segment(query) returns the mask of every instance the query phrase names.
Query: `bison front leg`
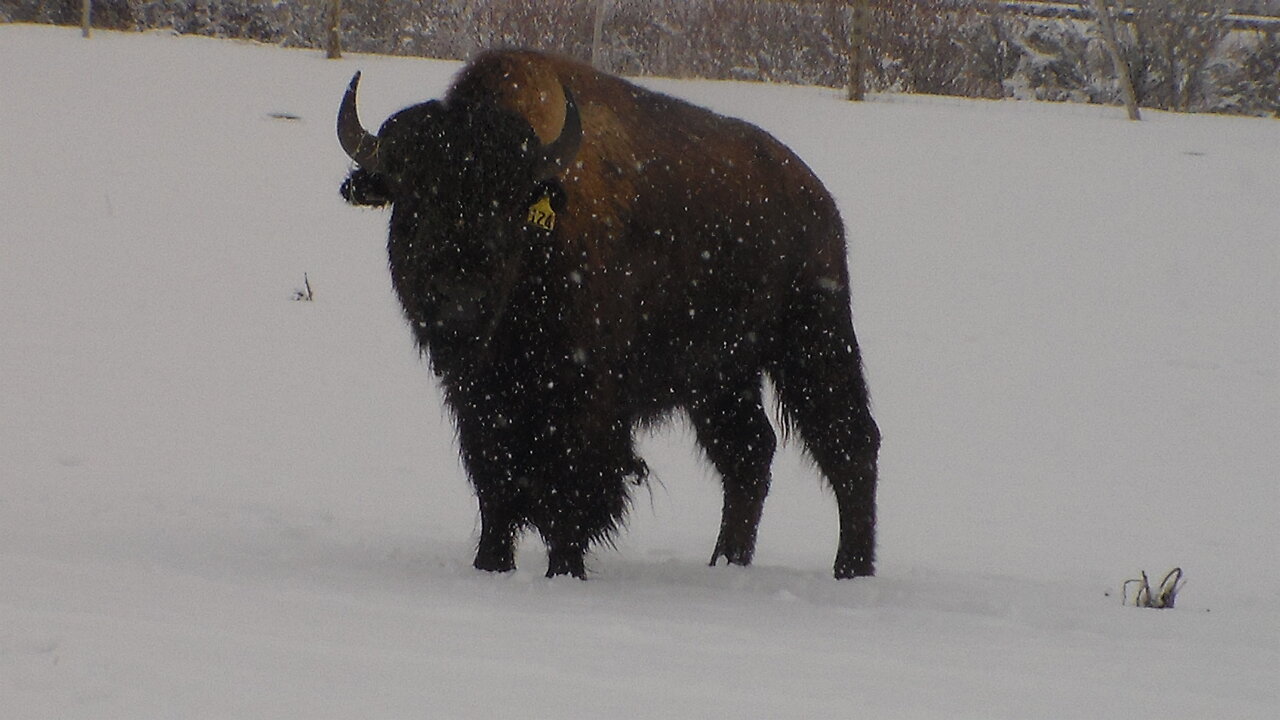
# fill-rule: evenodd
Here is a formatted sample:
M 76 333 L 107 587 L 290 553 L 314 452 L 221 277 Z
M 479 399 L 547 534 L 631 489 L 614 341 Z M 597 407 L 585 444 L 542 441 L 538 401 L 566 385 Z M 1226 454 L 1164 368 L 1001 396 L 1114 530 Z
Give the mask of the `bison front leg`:
M 550 578 L 567 575 L 586 580 L 585 561 L 586 546 L 570 541 L 571 542 L 548 543 L 548 568 L 546 576 Z
M 699 443 L 722 477 L 724 497 L 720 530 L 710 563 L 714 567 L 722 557 L 730 564 L 749 565 L 752 561 L 763 505 L 770 486 L 770 468 L 776 447 L 776 437 L 768 419 L 760 394 L 760 376 L 738 383 L 729 383 L 715 389 L 714 394 L 690 405 L 688 411 L 695 428 Z
M 515 569 L 515 540 L 519 527 L 519 523 L 509 504 L 496 501 L 480 494 L 481 534 L 474 562 L 475 569 L 492 572 L 507 572 Z
M 527 487 L 529 483 L 528 463 L 523 461 L 527 455 L 517 437 L 510 433 L 498 434 L 490 431 L 498 425 L 485 417 L 460 416 L 459 421 L 459 438 L 463 459 L 479 505 L 481 528 L 474 564 L 477 569 L 492 572 L 507 572 L 515 569 L 515 544 L 518 533 L 527 523 Z
M 544 519 L 539 522 L 539 529 L 547 545 L 548 555 L 547 578 L 569 575 L 586 580 L 585 554 L 593 544 L 610 537 L 622 519 L 627 503 L 627 492 L 620 473 L 595 470 L 585 470 L 579 466 L 569 471 L 575 475 L 555 483 L 542 512 Z

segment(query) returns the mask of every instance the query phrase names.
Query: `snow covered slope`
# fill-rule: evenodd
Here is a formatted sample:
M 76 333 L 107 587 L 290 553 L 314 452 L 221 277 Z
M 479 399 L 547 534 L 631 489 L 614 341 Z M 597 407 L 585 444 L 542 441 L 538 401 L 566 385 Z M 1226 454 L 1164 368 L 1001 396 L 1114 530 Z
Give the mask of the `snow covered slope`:
M 850 229 L 856 317 L 883 434 L 879 578 L 837 583 L 828 578 L 836 535 L 834 504 L 794 447 L 779 458 L 754 568 L 706 568 L 718 523 L 719 487 L 678 425 L 643 441 L 657 480 L 638 496 L 629 531 L 591 559 L 591 581 L 544 581 L 542 547 L 527 540 L 518 573 L 493 578 L 469 569 L 478 519 L 433 382 L 403 326 L 384 265 L 385 214 L 346 207 L 336 193 L 348 164 L 333 136 L 333 114 L 350 73 L 363 69 L 362 110 L 367 122 L 443 91 L 456 63 L 367 57 L 325 62 L 317 54 L 198 39 L 97 33 L 87 42 L 71 29 L 0 25 L 0 593 L 0 716 L 7 718 L 750 718 L 1273 718 L 1280 709 L 1280 477 L 1280 122 L 1153 113 L 1134 125 L 1115 109 L 890 96 L 854 106 L 829 90 L 653 80 L 644 83 L 760 124 L 794 147 L 833 188 Z M 1143 569 L 1159 574 L 1178 564 L 1189 578 L 1173 612 L 1121 607 L 1120 583 Z M 291 301 L 307 273 L 315 302 Z

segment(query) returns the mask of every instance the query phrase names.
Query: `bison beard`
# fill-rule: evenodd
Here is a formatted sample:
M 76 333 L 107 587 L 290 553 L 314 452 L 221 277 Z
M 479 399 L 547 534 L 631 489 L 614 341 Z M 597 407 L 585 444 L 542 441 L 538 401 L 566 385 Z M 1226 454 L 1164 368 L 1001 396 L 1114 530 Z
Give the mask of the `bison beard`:
M 338 139 L 356 164 L 341 192 L 353 205 L 392 206 L 388 244 L 391 280 L 418 342 L 438 374 L 457 427 L 461 454 L 478 499 L 482 525 L 475 567 L 492 572 L 513 570 L 515 541 L 524 529 L 536 529 L 548 547 L 548 574 L 585 577 L 584 554 L 596 542 L 607 541 L 625 516 L 631 489 L 648 471 L 634 447 L 633 430 L 683 410 L 691 420 L 698 441 L 724 481 L 724 512 L 710 563 L 750 564 L 777 440 L 761 399 L 763 377 L 773 380 L 785 423 L 794 429 L 835 492 L 841 524 L 834 573 L 837 578 L 872 575 L 879 433 L 871 415 L 852 321 L 843 226 L 833 200 L 802 160 L 755 126 L 652 92 L 570 60 L 529 51 L 486 52 L 463 69 L 445 97 L 398 111 L 373 136 L 357 120 L 355 76 L 339 110 Z M 556 213 L 552 230 L 527 223 L 531 207 L 546 196 Z

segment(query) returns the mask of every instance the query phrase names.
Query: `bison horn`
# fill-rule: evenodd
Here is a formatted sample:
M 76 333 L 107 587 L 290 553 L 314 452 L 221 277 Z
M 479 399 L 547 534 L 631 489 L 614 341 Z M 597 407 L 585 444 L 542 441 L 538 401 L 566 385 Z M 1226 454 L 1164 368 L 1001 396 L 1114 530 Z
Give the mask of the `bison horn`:
M 371 172 L 377 172 L 380 165 L 378 137 L 366 131 L 359 120 L 356 103 L 357 90 L 361 73 L 356 71 L 347 89 L 340 107 L 337 120 L 337 130 L 338 138 L 343 149 L 361 168 Z
M 582 138 L 582 130 L 580 114 L 573 94 L 568 88 L 562 86 L 565 99 L 565 118 L 560 134 L 555 140 L 543 147 L 537 174 L 540 179 L 548 179 L 568 167 L 575 157 L 580 147 Z

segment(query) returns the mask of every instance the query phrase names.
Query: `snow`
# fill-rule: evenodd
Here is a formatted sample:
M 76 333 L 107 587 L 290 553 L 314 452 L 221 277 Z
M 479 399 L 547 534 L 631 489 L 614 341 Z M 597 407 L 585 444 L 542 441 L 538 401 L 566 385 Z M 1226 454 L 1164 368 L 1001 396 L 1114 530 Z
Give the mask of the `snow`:
M 469 568 L 479 522 L 432 376 L 416 353 L 386 277 L 384 213 L 346 207 L 336 190 L 349 166 L 333 135 L 333 115 L 350 74 L 362 68 L 361 111 L 367 123 L 443 91 L 457 63 L 359 56 L 324 62 L 317 53 L 190 38 L 0 25 L 0 423 L 0 714 L 7 718 L 849 717 L 916 718 L 1274 717 L 1280 708 L 1280 566 L 1280 327 L 1280 122 L 1148 112 L 1134 125 L 1116 108 L 891 96 L 853 105 L 826 89 L 647 79 L 646 84 L 762 125 L 796 149 L 834 190 L 850 230 L 855 313 L 884 442 L 878 578 L 835 583 L 829 576 L 836 535 L 834 503 L 794 446 L 780 454 L 753 568 L 706 568 L 718 524 L 719 486 L 678 424 L 642 441 L 657 480 L 638 495 L 627 532 L 590 558 L 591 580 L 545 580 L 542 546 L 526 537 L 515 574 L 488 577 Z M 1143 568 L 1157 577 L 1177 564 L 1188 582 L 1171 612 L 1122 607 L 1119 586 Z M 307 273 L 316 301 L 292 301 Z

